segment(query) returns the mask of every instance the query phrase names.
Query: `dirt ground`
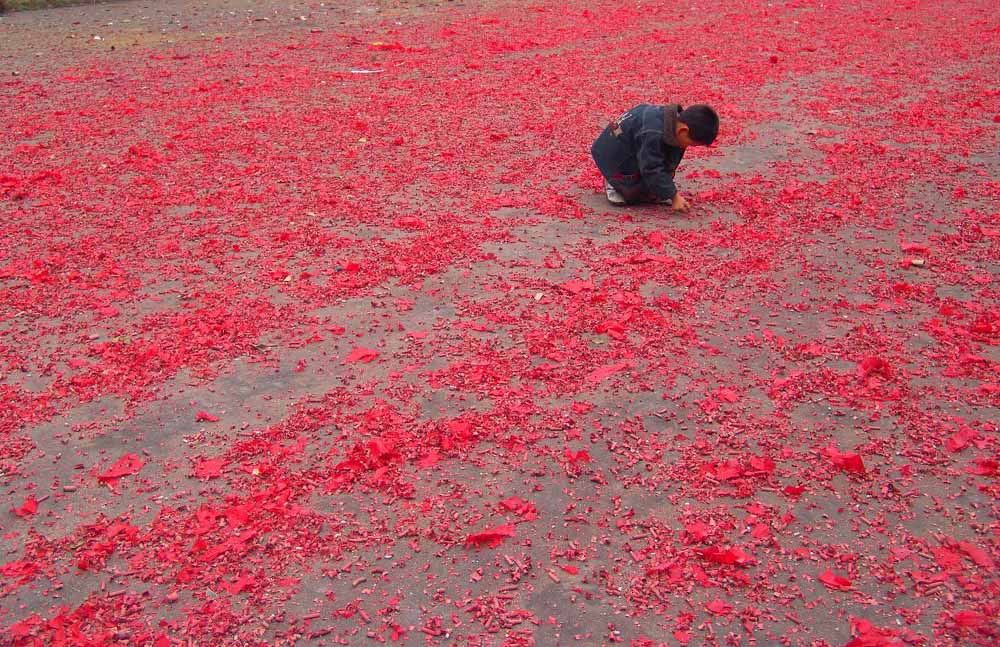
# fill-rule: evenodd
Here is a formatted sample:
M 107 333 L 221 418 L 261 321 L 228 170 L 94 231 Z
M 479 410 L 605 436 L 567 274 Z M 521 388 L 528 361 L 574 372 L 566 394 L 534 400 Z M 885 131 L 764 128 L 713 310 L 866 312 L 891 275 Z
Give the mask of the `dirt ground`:
M 0 455 L 0 645 L 756 645 L 995 645 L 1000 641 L 998 479 L 1000 188 L 1000 11 L 991 2 L 915 3 L 687 2 L 303 2 L 166 0 L 23 12 L 0 16 Z M 588 148 L 608 119 L 640 101 L 710 102 L 723 117 L 717 146 L 688 151 L 676 179 L 693 212 L 607 205 Z
M 437 8 L 461 9 L 470 5 L 466 2 L 443 0 L 397 0 L 330 2 L 272 2 L 268 0 L 224 0 L 205 2 L 139 2 L 124 0 L 92 5 L 84 5 L 18 12 L 0 16 L 4 44 L 0 57 L 5 70 L 13 72 L 44 68 L 66 62 L 67 58 L 84 54 L 98 56 L 103 60 L 131 60 L 134 48 L 165 47 L 188 43 L 199 43 L 204 47 L 230 40 L 244 41 L 262 37 L 287 37 L 319 29 L 346 29 L 375 24 L 374 21 L 409 16 L 414 17 Z

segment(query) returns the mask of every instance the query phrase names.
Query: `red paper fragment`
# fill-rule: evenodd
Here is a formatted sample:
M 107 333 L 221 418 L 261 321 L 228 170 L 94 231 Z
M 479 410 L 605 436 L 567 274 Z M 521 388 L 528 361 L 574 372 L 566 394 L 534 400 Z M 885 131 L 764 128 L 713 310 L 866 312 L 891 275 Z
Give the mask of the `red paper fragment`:
M 866 469 L 859 454 L 848 452 L 841 452 L 836 448 L 831 446 L 826 448 L 825 453 L 830 459 L 834 466 L 843 471 L 855 474 L 866 474 Z
M 107 482 L 113 485 L 121 478 L 125 476 L 137 474 L 145 463 L 136 455 L 131 453 L 127 453 L 122 456 L 104 472 L 97 475 L 97 479 L 102 482 Z
M 373 349 L 361 347 L 357 347 L 345 358 L 345 362 L 350 363 L 359 362 L 366 363 L 370 362 L 379 356 L 379 352 Z
M 506 524 L 478 533 L 468 535 L 465 539 L 465 545 L 470 546 L 480 547 L 485 546 L 494 548 L 500 545 L 504 539 L 515 536 L 515 527 L 511 524 Z
M 417 461 L 417 466 L 421 468 L 428 468 L 438 463 L 442 457 L 437 451 L 431 451 Z
M 789 485 L 784 488 L 783 491 L 785 495 L 791 498 L 797 498 L 806 491 L 806 486 L 793 486 Z
M 712 547 L 705 549 L 701 549 L 697 551 L 704 559 L 710 562 L 725 565 L 745 565 L 749 560 L 749 556 L 744 553 L 741 549 L 734 547 L 724 549 L 717 547 Z
M 775 462 L 769 456 L 750 456 L 749 461 L 750 467 L 757 472 L 770 475 L 774 473 L 776 466 Z
M 983 476 L 997 476 L 1000 472 L 1000 461 L 995 460 L 982 457 L 976 459 L 975 466 L 966 467 L 966 472 L 973 474 Z
M 593 370 L 586 378 L 586 381 L 592 384 L 596 384 L 601 382 L 607 378 L 627 368 L 631 365 L 629 362 L 620 362 L 612 364 L 606 365 Z
M 220 418 L 207 412 L 201 411 L 196 413 L 196 422 L 216 422 L 220 420 Z
M 886 379 L 892 378 L 893 374 L 892 366 L 884 359 L 876 357 L 868 357 L 858 364 L 858 372 L 859 378 L 864 379 L 874 376 L 877 376 Z
M 716 615 L 728 615 L 732 613 L 733 609 L 732 605 L 720 599 L 716 599 L 707 603 L 705 606 L 708 611 Z
M 963 610 L 955 613 L 952 617 L 955 623 L 961 627 L 971 629 L 977 629 L 986 626 L 990 621 L 989 617 L 982 613 L 971 610 Z
M 957 544 L 973 562 L 979 566 L 991 569 L 995 566 L 994 561 L 990 555 L 983 549 L 967 541 L 962 541 Z
M 735 403 L 739 401 L 739 395 L 733 389 L 725 388 L 719 388 L 714 391 L 715 398 L 721 402 L 731 403 Z
M 36 514 L 38 507 L 38 501 L 33 497 L 28 497 L 20 507 L 12 509 L 12 512 L 19 517 L 26 517 Z
M 855 638 L 848 642 L 844 647 L 903 647 L 903 642 L 897 639 L 900 633 L 894 630 L 884 629 L 876 627 L 868 620 L 852 617 L 851 616 L 850 621 Z
M 223 582 L 221 586 L 224 590 L 233 595 L 239 594 L 256 584 L 256 579 L 249 576 L 241 576 L 231 582 Z
M 560 286 L 561 288 L 575 295 L 587 290 L 592 290 L 596 288 L 593 283 L 589 281 L 577 280 L 572 280 L 564 282 Z
M 828 569 L 818 576 L 818 580 L 829 588 L 842 591 L 849 591 L 852 587 L 852 582 L 850 579 L 840 576 L 835 575 L 830 569 Z
M 711 530 L 708 525 L 700 521 L 696 521 L 683 526 L 690 537 L 691 543 L 697 543 L 706 539 L 709 535 Z
M 538 518 L 537 510 L 533 502 L 524 500 L 517 497 L 513 497 L 499 502 L 501 510 L 512 512 L 520 516 L 529 521 Z
M 960 452 L 966 448 L 979 436 L 975 430 L 968 428 L 963 428 L 960 430 L 950 435 L 946 440 L 945 445 L 948 451 L 954 453 Z
M 930 250 L 925 244 L 901 242 L 900 247 L 901 251 L 909 253 L 928 254 Z
M 195 467 L 194 472 L 195 476 L 200 479 L 212 479 L 222 476 L 222 471 L 227 462 L 224 458 L 200 459 Z

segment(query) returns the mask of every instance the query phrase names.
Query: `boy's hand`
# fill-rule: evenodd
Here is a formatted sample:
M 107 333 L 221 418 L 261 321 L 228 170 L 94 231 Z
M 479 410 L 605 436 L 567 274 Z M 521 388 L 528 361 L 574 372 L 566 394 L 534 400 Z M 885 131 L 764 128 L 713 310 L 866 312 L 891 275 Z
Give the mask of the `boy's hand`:
M 676 193 L 673 199 L 672 203 L 672 207 L 674 211 L 682 213 L 686 213 L 689 211 L 690 207 L 688 203 L 680 194 L 681 193 Z

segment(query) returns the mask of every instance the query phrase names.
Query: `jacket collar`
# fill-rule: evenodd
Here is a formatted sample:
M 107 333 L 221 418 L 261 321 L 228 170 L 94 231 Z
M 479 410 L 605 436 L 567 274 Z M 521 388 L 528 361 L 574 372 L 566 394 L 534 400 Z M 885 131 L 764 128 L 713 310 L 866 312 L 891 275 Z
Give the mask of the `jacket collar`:
M 664 106 L 664 131 L 663 140 L 666 145 L 676 147 L 680 146 L 676 138 L 676 123 L 682 107 L 678 104 L 668 104 Z

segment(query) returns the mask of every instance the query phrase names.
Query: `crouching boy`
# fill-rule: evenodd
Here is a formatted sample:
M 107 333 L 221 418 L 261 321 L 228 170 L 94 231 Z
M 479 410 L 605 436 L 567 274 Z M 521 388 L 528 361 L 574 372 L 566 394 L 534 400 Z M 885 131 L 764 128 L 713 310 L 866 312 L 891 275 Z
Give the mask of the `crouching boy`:
M 605 179 L 605 190 L 609 202 L 615 205 L 634 204 L 645 202 L 669 204 L 678 212 L 687 212 L 689 207 L 687 202 L 678 192 L 674 182 L 674 174 L 688 146 L 709 145 L 716 139 L 720 119 L 711 107 L 699 104 L 683 108 L 676 104 L 661 105 L 639 104 L 610 123 L 592 145 L 592 156 Z

